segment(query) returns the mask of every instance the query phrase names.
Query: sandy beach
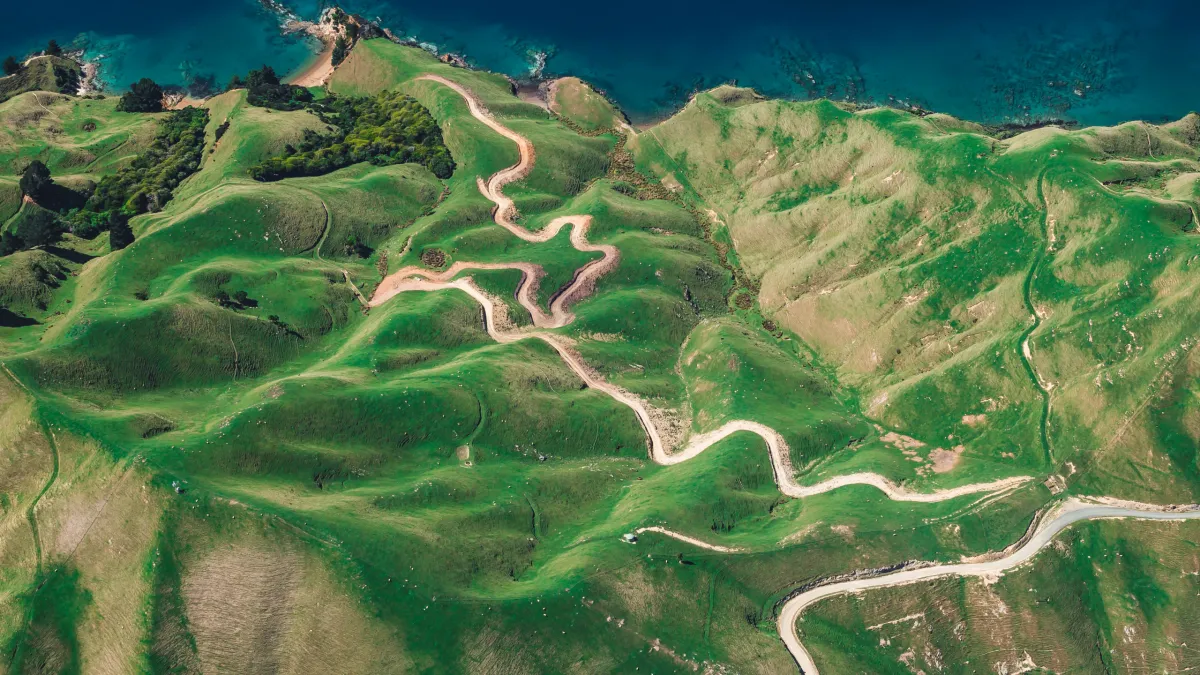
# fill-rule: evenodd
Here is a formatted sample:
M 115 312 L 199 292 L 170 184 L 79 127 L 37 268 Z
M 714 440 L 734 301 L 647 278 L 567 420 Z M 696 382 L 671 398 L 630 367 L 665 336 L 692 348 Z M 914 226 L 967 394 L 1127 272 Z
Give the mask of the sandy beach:
M 306 87 L 314 87 L 324 85 L 335 71 L 332 63 L 333 43 L 326 43 L 323 49 L 312 62 L 303 67 L 288 80 L 290 84 Z
M 164 97 L 164 109 L 169 110 L 181 110 L 188 107 L 200 107 L 205 103 L 206 99 L 202 98 L 196 98 L 186 94 L 175 94 Z

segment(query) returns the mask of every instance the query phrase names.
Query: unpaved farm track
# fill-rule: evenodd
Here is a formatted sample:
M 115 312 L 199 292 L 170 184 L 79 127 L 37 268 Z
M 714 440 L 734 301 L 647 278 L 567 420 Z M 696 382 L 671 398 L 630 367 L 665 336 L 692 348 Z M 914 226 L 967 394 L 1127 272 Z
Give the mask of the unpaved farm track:
M 496 342 L 509 343 L 535 337 L 553 347 L 565 363 L 589 387 L 602 392 L 633 410 L 646 433 L 652 460 L 661 465 L 673 465 L 692 459 L 714 444 L 741 430 L 759 435 L 768 445 L 776 483 L 783 494 L 793 497 L 807 497 L 850 485 L 873 485 L 894 501 L 937 502 L 972 494 L 1009 490 L 1033 479 L 1022 476 L 925 493 L 911 491 L 875 473 L 857 473 L 836 477 L 808 487 L 796 483 L 786 442 L 778 432 L 760 423 L 744 420 L 729 421 L 718 429 L 692 437 L 682 450 L 670 452 L 646 405 L 636 396 L 603 380 L 584 364 L 567 337 L 537 329 L 554 329 L 566 326 L 575 319 L 568 307 L 591 293 L 597 279 L 615 267 L 620 258 L 616 246 L 592 244 L 586 239 L 592 216 L 580 215 L 558 217 L 541 230 L 534 233 L 512 222 L 516 212 L 512 200 L 501 192 L 504 185 L 525 177 L 533 167 L 535 155 L 532 142 L 496 121 L 469 90 L 453 81 L 432 74 L 417 79 L 435 81 L 452 89 L 465 99 L 473 117 L 518 145 L 520 161 L 488 178 L 476 180 L 481 193 L 495 204 L 494 222 L 527 242 L 547 242 L 568 225 L 572 225 L 571 243 L 578 251 L 603 253 L 603 257 L 580 267 L 570 285 L 551 300 L 549 315 L 541 310 L 532 294 L 544 271 L 532 263 L 489 263 L 457 262 L 441 273 L 413 266 L 405 267 L 383 279 L 369 303 L 373 308 L 404 292 L 458 289 L 475 299 L 483 308 L 487 332 Z M 496 302 L 468 277 L 453 278 L 467 269 L 519 269 L 523 275 L 515 297 L 533 319 L 534 329 L 508 329 L 503 306 L 498 312 Z M 645 530 L 682 538 L 659 527 Z M 682 539 L 694 543 L 699 540 Z
M 1066 502 L 1033 533 L 1025 543 L 1007 556 L 989 561 L 957 564 L 947 564 L 910 568 L 880 576 L 856 579 L 813 588 L 797 595 L 784 603 L 778 622 L 780 635 L 804 675 L 817 675 L 818 671 L 810 655 L 801 642 L 797 631 L 796 624 L 802 612 L 811 605 L 825 598 L 879 588 L 899 586 L 946 577 L 994 577 L 1029 561 L 1059 533 L 1071 525 L 1084 520 L 1130 518 L 1149 520 L 1171 520 L 1200 519 L 1200 509 L 1193 505 L 1177 507 L 1157 507 L 1149 505 L 1120 505 L 1091 503 L 1077 499 L 1071 499 Z

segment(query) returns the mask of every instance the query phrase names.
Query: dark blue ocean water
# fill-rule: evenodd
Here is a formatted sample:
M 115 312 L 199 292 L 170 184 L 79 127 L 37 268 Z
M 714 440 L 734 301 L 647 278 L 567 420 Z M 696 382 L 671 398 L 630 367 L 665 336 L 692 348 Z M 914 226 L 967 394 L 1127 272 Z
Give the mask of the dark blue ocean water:
M 1085 124 L 1108 124 L 1135 118 L 1174 119 L 1200 106 L 1200 0 L 1062 0 L 972 4 L 970 0 L 909 2 L 768 0 L 744 3 L 708 0 L 610 3 L 457 1 L 346 0 L 343 6 L 380 22 L 397 32 L 467 56 L 473 64 L 517 76 L 528 74 L 539 51 L 549 54 L 545 73 L 578 75 L 602 88 L 636 120 L 670 113 L 695 89 L 733 80 L 771 95 L 801 98 L 824 96 L 879 102 L 899 101 L 990 123 L 1048 117 L 1073 119 Z M 36 49 L 50 37 L 87 47 L 90 55 L 104 55 L 103 78 L 117 89 L 142 76 L 181 85 L 198 75 L 212 75 L 218 82 L 265 62 L 287 72 L 311 56 L 316 46 L 302 38 L 280 36 L 280 18 L 253 0 L 210 0 L 166 6 L 153 0 L 58 1 L 51 16 L 40 2 L 23 2 L 5 11 L 9 19 L 0 26 L 0 55 Z M 302 18 L 316 18 L 319 0 L 296 0 L 288 5 Z

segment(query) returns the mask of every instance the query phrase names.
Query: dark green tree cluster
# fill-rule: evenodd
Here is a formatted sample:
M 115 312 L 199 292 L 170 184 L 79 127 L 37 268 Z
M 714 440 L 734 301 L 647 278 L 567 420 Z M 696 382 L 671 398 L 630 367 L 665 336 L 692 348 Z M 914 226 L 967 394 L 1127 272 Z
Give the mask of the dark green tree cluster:
M 36 204 L 27 205 L 9 228 L 0 237 L 0 256 L 14 251 L 55 243 L 67 229 L 77 236 L 89 239 L 108 230 L 111 249 L 118 250 L 132 243 L 134 235 L 128 221 L 134 215 L 161 210 L 171 198 L 174 189 L 186 178 L 200 168 L 209 111 L 190 107 L 173 113 L 161 120 L 155 142 L 125 169 L 101 179 L 88 196 L 55 184 L 48 167 L 36 159 L 25 170 L 19 182 L 21 192 L 35 200 Z
M 27 196 L 36 201 L 41 200 L 53 183 L 50 171 L 46 165 L 39 160 L 33 160 L 26 168 L 19 181 L 19 185 L 22 195 Z
M 281 83 L 276 73 L 272 67 L 264 65 L 260 69 L 250 71 L 244 80 L 236 75 L 230 81 L 228 89 L 247 88 L 248 92 L 247 100 L 251 105 L 279 110 L 296 110 L 306 107 L 313 99 L 312 93 L 303 87 Z
M 335 66 L 339 65 L 344 59 L 348 51 L 349 46 L 345 37 L 339 36 L 335 41 L 331 56 L 331 63 Z
M 16 251 L 53 244 L 61 239 L 64 229 L 56 213 L 36 205 L 26 205 L 0 237 L 0 256 L 8 255 Z
M 123 170 L 102 178 L 86 205 L 84 211 L 105 214 L 120 211 L 129 216 L 161 210 L 171 198 L 173 190 L 186 178 L 199 169 L 203 150 L 205 129 L 209 115 L 207 110 L 191 107 L 172 112 L 161 121 L 155 140 L 148 149 Z
M 64 222 L 76 236 L 91 238 L 103 231 L 109 231 L 110 247 L 116 251 L 132 243 L 134 236 L 128 221 L 133 216 L 162 209 L 172 197 L 173 191 L 182 181 L 200 168 L 204 143 L 204 131 L 208 121 L 208 110 L 189 108 L 172 112 L 160 122 L 158 133 L 152 145 L 126 168 L 101 180 L 83 207 L 67 211 L 63 217 Z
M 15 75 L 22 69 L 22 65 L 14 57 L 10 55 L 3 61 L 3 72 L 5 76 Z
M 357 40 L 359 33 L 359 28 L 358 24 L 352 21 L 348 21 L 343 13 L 341 22 L 336 15 L 334 21 L 344 27 L 344 34 L 338 37 L 335 41 L 331 56 L 331 63 L 335 66 L 339 65 L 345 58 Z
M 250 175 L 258 181 L 271 181 L 287 177 L 321 175 L 356 163 L 367 162 L 381 166 L 406 163 L 421 163 L 440 178 L 448 178 L 453 172 L 455 163 L 442 138 L 441 130 L 427 109 L 413 98 L 394 92 L 383 92 L 374 97 L 329 97 L 313 104 L 310 109 L 335 129 L 330 134 L 319 134 L 308 129 L 298 147 L 287 146 L 283 156 L 268 159 L 250 169 Z
M 161 87 L 149 78 L 143 78 L 132 85 L 129 91 L 122 95 L 117 106 L 117 110 L 128 112 L 162 112 L 163 91 Z
M 19 181 L 19 187 L 23 195 L 32 198 L 35 203 L 24 205 L 7 229 L 0 236 L 0 256 L 8 255 L 16 251 L 53 244 L 61 238 L 64 228 L 57 214 L 47 206 L 57 202 L 58 192 L 70 192 L 54 183 L 48 168 L 41 160 L 34 160 L 26 168 Z
M 111 250 L 119 250 L 123 249 L 132 243 L 135 237 L 129 222 L 129 216 L 120 212 L 111 215 L 109 219 L 109 241 Z
M 255 300 L 250 298 L 245 290 L 238 290 L 231 296 L 225 289 L 219 289 L 213 296 L 218 305 L 227 309 L 240 310 L 257 307 L 259 303 Z
M 27 205 L 0 238 L 0 255 L 54 243 L 68 230 L 78 236 L 89 239 L 108 230 L 111 249 L 120 250 L 134 241 L 134 235 L 128 221 L 135 215 L 160 210 L 171 199 L 173 190 L 200 167 L 209 112 L 195 107 L 173 112 L 161 121 L 156 138 L 150 147 L 125 169 L 101 179 L 88 197 L 54 183 L 49 170 L 42 162 L 36 160 L 27 167 L 19 183 L 22 193 L 34 199 L 36 203 Z

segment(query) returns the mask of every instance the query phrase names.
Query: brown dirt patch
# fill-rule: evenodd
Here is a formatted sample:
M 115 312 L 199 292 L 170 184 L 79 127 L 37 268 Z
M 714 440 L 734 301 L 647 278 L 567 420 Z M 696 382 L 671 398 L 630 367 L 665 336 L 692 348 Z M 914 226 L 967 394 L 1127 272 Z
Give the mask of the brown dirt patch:
M 855 528 L 850 525 L 843 524 L 830 527 L 830 531 L 840 536 L 848 542 L 853 540 L 855 537 Z
M 913 438 L 894 432 L 887 432 L 880 437 L 881 441 L 892 445 L 898 449 L 903 450 L 909 450 L 924 447 L 924 443 Z
M 935 473 L 945 473 L 954 469 L 960 460 L 961 455 L 965 448 L 961 444 L 950 450 L 946 450 L 941 448 L 936 448 L 930 452 L 929 459 L 932 463 L 932 468 Z

